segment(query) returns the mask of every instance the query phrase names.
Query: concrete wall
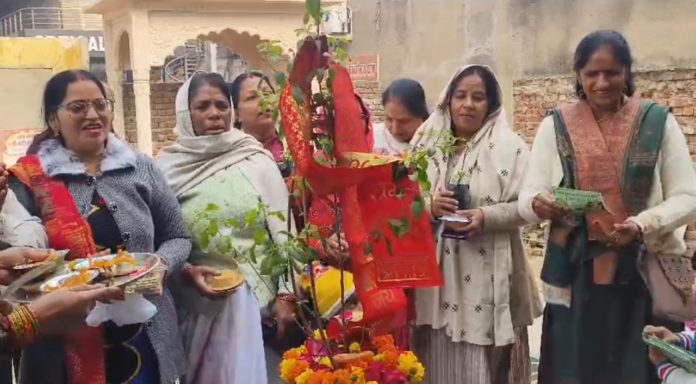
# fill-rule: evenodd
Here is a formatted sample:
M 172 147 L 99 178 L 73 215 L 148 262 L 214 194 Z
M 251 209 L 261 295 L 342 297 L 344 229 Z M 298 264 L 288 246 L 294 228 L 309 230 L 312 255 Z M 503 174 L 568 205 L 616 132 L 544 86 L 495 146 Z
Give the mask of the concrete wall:
M 507 104 L 512 101 L 512 81 L 519 78 L 570 73 L 573 50 L 581 38 L 591 31 L 602 28 L 616 29 L 624 33 L 632 47 L 639 68 L 647 69 L 679 67 L 696 67 L 696 51 L 695 47 L 696 25 L 691 19 L 696 12 L 696 0 L 422 0 L 348 0 L 353 13 L 353 41 L 351 45 L 351 55 L 380 54 L 380 81 L 384 85 L 395 78 L 403 76 L 413 77 L 424 84 L 430 103 L 434 101 L 452 72 L 465 63 L 481 63 L 491 65 L 501 80 Z

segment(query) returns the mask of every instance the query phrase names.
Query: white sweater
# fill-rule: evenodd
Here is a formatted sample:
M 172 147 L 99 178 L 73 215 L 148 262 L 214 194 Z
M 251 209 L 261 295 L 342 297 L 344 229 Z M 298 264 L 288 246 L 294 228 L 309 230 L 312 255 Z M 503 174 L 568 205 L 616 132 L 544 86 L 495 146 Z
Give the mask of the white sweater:
M 629 219 L 641 227 L 648 250 L 654 253 L 685 254 L 687 250 L 684 236 L 687 224 L 696 219 L 696 176 L 685 138 L 674 116 L 670 113 L 667 119 L 663 141 L 655 169 L 655 180 L 648 201 L 648 209 Z M 532 200 L 538 193 L 551 192 L 553 187 L 560 185 L 563 177 L 563 171 L 557 147 L 553 119 L 549 116 L 543 120 L 536 135 L 531 153 L 527 171 L 518 202 L 518 208 L 522 217 L 530 223 L 536 223 L 540 221 L 532 209 Z
M 46 233 L 40 219 L 32 216 L 17 199 L 12 189 L 8 188 L 6 199 L 0 210 L 0 241 L 3 241 L 13 246 L 20 246 L 41 248 L 46 246 L 48 242 Z

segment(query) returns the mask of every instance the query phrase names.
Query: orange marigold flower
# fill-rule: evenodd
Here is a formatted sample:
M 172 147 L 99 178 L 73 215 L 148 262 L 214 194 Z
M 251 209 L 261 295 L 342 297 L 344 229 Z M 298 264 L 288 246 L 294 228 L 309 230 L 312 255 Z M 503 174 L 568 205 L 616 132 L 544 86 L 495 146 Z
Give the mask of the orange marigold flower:
M 372 346 L 374 346 L 378 353 L 383 353 L 386 351 L 395 351 L 396 349 L 394 339 L 392 335 L 386 335 L 382 336 L 376 336 L 371 339 Z
M 334 384 L 334 377 L 333 372 L 329 371 L 316 371 L 312 377 L 307 381 L 307 384 Z
M 369 364 L 372 360 L 372 358 L 365 358 L 351 362 L 348 366 L 350 368 L 359 368 L 365 370 L 366 370 Z
M 399 358 L 399 354 L 394 350 L 387 350 L 382 353 L 384 363 L 389 367 L 396 367 L 398 363 Z
M 345 369 L 339 369 L 333 372 L 334 375 L 333 382 L 327 384 L 352 384 L 353 382 L 351 379 L 351 372 Z
M 293 359 L 298 359 L 307 353 L 307 349 L 303 344 L 302 346 L 295 348 L 290 349 L 285 352 L 284 351 L 283 358 L 284 360 Z

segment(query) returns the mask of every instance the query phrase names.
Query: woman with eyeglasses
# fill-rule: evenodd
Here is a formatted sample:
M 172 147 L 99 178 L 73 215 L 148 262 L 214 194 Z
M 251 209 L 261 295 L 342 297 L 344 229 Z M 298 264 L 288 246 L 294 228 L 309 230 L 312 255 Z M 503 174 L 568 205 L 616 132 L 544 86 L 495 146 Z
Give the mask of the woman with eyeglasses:
M 79 69 L 58 73 L 47 83 L 43 97 L 43 107 L 46 130 L 36 137 L 29 150 L 10 170 L 10 187 L 26 210 L 42 221 L 49 242 L 44 247 L 70 250 L 69 259 L 76 259 L 99 253 L 114 253 L 121 249 L 133 252 L 148 252 L 158 254 L 169 272 L 180 269 L 188 256 L 191 245 L 178 202 L 163 176 L 148 156 L 136 152 L 126 143 L 111 133 L 112 103 L 108 100 L 103 84 L 91 73 Z M 119 326 L 109 321 L 98 327 L 83 327 L 68 337 L 43 341 L 24 350 L 20 365 L 19 383 L 41 384 L 150 383 L 172 384 L 183 374 L 186 365 L 173 302 L 170 292 L 165 288 L 160 296 L 145 296 L 158 308 L 158 313 L 145 324 Z

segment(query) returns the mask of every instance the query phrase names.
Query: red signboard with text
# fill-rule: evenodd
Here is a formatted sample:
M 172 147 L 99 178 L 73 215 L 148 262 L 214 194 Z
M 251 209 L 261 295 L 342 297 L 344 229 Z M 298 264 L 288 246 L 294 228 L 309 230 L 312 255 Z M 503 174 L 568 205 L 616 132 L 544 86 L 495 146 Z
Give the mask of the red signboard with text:
M 379 57 L 376 55 L 362 55 L 360 56 L 352 56 L 350 62 L 346 66 L 353 81 L 359 80 L 368 81 L 379 81 Z

